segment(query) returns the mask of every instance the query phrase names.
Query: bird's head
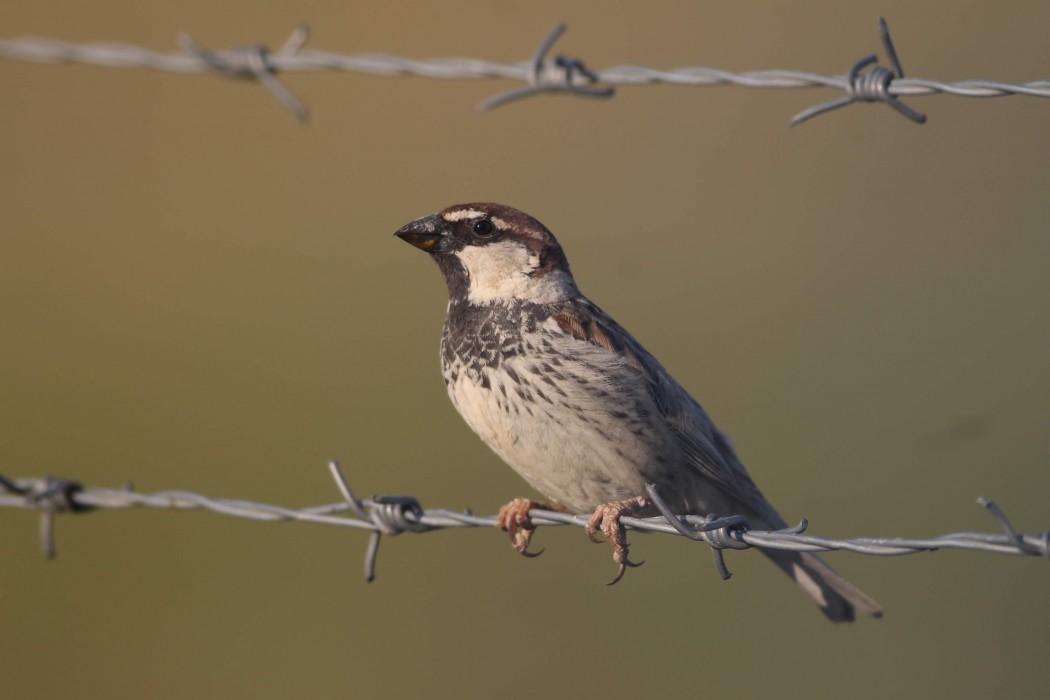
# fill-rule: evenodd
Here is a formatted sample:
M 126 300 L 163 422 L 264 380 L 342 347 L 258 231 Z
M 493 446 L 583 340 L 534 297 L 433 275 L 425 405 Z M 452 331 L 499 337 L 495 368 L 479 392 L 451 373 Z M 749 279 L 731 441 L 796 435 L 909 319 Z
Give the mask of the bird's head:
M 452 206 L 409 223 L 395 233 L 399 238 L 432 255 L 444 274 L 453 302 L 466 302 L 477 305 L 523 301 L 553 303 L 578 295 L 564 252 L 552 233 L 532 216 L 508 206 L 489 203 L 472 203 Z

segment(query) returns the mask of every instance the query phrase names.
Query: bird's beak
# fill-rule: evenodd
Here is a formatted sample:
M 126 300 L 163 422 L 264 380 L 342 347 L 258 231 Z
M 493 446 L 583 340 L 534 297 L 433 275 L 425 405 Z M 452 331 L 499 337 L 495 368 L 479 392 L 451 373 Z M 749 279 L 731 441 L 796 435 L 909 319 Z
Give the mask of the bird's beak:
M 445 235 L 443 219 L 437 214 L 432 214 L 409 223 L 397 231 L 394 235 L 414 246 L 427 252 L 435 252 L 435 248 Z

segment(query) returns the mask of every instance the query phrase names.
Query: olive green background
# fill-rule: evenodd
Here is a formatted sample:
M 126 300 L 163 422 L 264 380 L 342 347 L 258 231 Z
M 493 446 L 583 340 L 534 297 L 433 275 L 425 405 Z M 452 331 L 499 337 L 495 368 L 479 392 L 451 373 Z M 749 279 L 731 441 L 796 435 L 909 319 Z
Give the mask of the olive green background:
M 514 83 L 313 72 L 281 77 L 312 109 L 313 122 L 301 127 L 260 86 L 211 76 L 0 60 L 0 471 L 12 476 L 58 474 L 94 487 L 174 488 L 298 507 L 339 500 L 324 460 L 339 457 L 359 493 L 414 494 L 426 506 L 491 511 L 528 488 L 466 429 L 446 399 L 436 359 L 446 291 L 431 261 L 390 234 L 407 221 L 456 202 L 494 199 L 532 212 L 561 238 L 582 289 L 643 341 L 731 434 L 757 482 L 790 521 L 805 514 L 817 536 L 921 536 L 997 527 L 973 500 L 992 496 L 1025 532 L 1049 528 L 1050 244 L 1047 228 L 1049 102 L 1031 99 L 908 98 L 930 121 L 919 128 L 883 105 L 856 105 L 789 131 L 789 117 L 835 92 L 653 86 L 622 88 L 611 102 L 545 96 L 480 115 L 474 105 Z M 705 547 L 670 537 L 633 535 L 632 555 L 648 562 L 610 589 L 610 552 L 569 528 L 540 530 L 541 559 L 519 558 L 495 530 L 450 531 L 385 540 L 375 583 L 360 580 L 364 533 L 320 526 L 257 523 L 206 513 L 146 509 L 60 517 L 56 561 L 41 560 L 32 512 L 0 510 L 0 648 L 4 697 L 595 697 L 1044 698 L 1050 627 L 1050 567 L 1037 559 L 951 552 L 885 559 L 833 553 L 828 558 L 885 606 L 886 619 L 833 627 L 756 552 L 729 553 L 732 581 L 718 581 Z M 736 71 L 779 68 L 841 73 L 858 57 L 878 49 L 877 16 L 888 17 L 906 72 L 919 77 L 1024 81 L 1050 78 L 1047 3 L 555 3 L 173 2 L 4 0 L 0 33 L 173 48 L 179 30 L 210 46 L 281 42 L 297 21 L 312 25 L 311 47 L 338 52 L 521 61 L 559 19 L 571 27 L 557 48 L 598 68 L 631 63 L 664 68 L 705 65 Z

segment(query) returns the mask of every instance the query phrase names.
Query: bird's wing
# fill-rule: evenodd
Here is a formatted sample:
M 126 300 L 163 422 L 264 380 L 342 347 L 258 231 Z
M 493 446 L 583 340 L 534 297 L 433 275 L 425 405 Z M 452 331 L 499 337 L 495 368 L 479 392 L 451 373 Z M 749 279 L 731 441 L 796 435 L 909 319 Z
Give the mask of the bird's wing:
M 700 405 L 681 387 L 652 355 L 626 331 L 596 306 L 583 300 L 575 300 L 552 310 L 551 317 L 565 333 L 578 340 L 625 358 L 628 368 L 643 378 L 656 409 L 665 420 L 690 466 L 729 495 L 744 503 L 760 503 L 764 500 L 727 439 L 717 428 Z

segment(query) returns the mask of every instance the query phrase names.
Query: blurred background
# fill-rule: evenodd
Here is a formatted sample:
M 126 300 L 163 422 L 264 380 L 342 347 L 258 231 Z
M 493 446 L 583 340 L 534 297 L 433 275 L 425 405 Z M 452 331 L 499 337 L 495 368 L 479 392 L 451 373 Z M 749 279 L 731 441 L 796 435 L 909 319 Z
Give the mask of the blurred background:
M 323 465 L 338 457 L 358 493 L 413 494 L 426 506 L 490 512 L 529 489 L 467 430 L 446 399 L 436 354 L 447 296 L 434 263 L 390 235 L 405 222 L 457 202 L 494 199 L 531 212 L 560 236 L 582 289 L 638 337 L 732 436 L 752 475 L 789 521 L 805 515 L 818 536 L 922 536 L 998 527 L 974 500 L 987 494 L 1027 533 L 1049 528 L 1050 297 L 1046 127 L 1050 104 L 1035 98 L 906 97 L 930 122 L 917 127 L 883 105 L 856 105 L 788 130 L 790 116 L 837 93 L 659 86 L 621 88 L 611 102 L 548 95 L 479 115 L 475 104 L 518 83 L 298 72 L 280 77 L 313 112 L 304 128 L 260 86 L 206 75 L 0 61 L 0 312 L 0 471 L 12 477 L 56 474 L 96 487 L 177 488 L 298 507 L 340 500 Z M 632 557 L 648 562 L 610 589 L 611 556 L 576 529 L 541 529 L 539 560 L 517 557 L 501 532 L 471 529 L 386 540 L 374 584 L 360 580 L 365 534 L 320 526 L 254 523 L 202 512 L 108 511 L 58 519 L 58 559 L 41 559 L 34 513 L 2 510 L 1 637 L 5 697 L 329 697 L 425 694 L 435 697 L 699 696 L 852 698 L 1045 697 L 1044 661 L 1050 642 L 1047 562 L 957 551 L 882 560 L 838 553 L 827 558 L 886 607 L 886 619 L 834 627 L 757 552 L 729 553 L 732 581 L 718 580 L 705 547 L 670 537 L 633 535 Z M 124 42 L 171 51 L 181 30 L 214 48 L 263 42 L 276 49 L 298 21 L 312 26 L 311 49 L 521 62 L 558 20 L 570 25 L 556 49 L 598 68 L 631 63 L 660 68 L 704 65 L 736 71 L 782 68 L 841 74 L 860 56 L 878 50 L 877 16 L 886 15 L 908 76 L 1019 82 L 1050 78 L 1046 2 L 719 3 L 413 2 L 194 2 L 6 0 L 0 7 L 2 36 Z

